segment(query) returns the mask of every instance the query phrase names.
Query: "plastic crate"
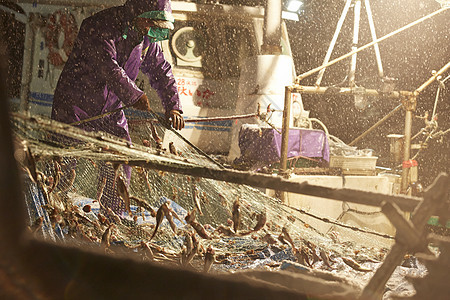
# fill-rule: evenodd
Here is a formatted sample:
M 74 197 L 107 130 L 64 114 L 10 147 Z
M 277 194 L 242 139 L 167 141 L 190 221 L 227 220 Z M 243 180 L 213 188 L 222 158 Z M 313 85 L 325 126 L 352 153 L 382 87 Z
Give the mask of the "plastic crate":
M 368 157 L 362 156 L 331 156 L 330 159 L 330 164 L 329 164 L 331 168 L 340 168 L 344 170 L 375 170 L 378 157 L 372 156 Z

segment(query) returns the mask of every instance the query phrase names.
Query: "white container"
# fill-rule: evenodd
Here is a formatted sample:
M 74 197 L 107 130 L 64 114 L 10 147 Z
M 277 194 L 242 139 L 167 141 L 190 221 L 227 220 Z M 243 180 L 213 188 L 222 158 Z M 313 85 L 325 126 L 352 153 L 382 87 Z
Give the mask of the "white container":
M 362 156 L 331 156 L 330 159 L 330 164 L 329 164 L 331 168 L 340 168 L 344 170 L 375 170 L 378 157 L 372 156 L 368 157 Z

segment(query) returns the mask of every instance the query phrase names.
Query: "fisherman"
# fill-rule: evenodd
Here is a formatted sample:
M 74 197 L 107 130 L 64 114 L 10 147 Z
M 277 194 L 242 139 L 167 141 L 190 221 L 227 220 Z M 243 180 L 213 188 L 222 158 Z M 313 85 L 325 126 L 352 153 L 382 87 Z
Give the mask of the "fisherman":
M 52 119 L 69 124 L 80 121 L 125 107 L 131 107 L 145 111 L 150 111 L 149 101 L 146 95 L 135 83 L 139 70 L 148 77 L 150 85 L 157 91 L 165 111 L 166 118 L 174 129 L 181 130 L 185 125 L 175 79 L 170 65 L 165 59 L 158 41 L 167 40 L 174 21 L 171 11 L 170 0 L 127 0 L 124 5 L 103 10 L 84 20 L 81 26 L 72 51 L 64 67 L 55 90 L 52 111 Z M 127 140 L 131 142 L 127 121 L 123 109 L 101 118 L 77 125 L 88 131 L 103 131 Z M 124 206 L 117 201 L 114 182 L 109 179 L 103 191 L 102 203 L 117 212 Z M 104 181 L 104 176 L 111 178 L 112 167 L 102 166 L 99 183 Z M 131 174 L 131 167 L 123 166 L 128 184 Z

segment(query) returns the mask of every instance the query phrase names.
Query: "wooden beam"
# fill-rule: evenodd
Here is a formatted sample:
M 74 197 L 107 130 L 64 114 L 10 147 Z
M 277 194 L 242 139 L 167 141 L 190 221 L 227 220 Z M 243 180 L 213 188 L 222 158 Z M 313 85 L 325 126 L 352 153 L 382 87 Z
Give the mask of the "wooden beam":
M 411 221 L 405 219 L 398 207 L 394 204 L 385 202 L 382 205 L 382 212 L 387 216 L 390 221 L 395 227 L 397 231 L 396 236 L 396 240 L 401 243 L 407 246 L 411 249 L 416 247 L 424 241 L 418 231 L 414 226 Z
M 448 175 L 442 172 L 435 180 L 431 186 L 427 188 L 424 194 L 424 199 L 416 208 L 411 217 L 411 221 L 415 228 L 420 231 L 423 230 L 429 218 L 442 204 L 445 200 L 445 195 L 449 189 L 450 183 L 450 179 Z M 377 300 L 381 299 L 384 292 L 384 288 L 395 269 L 402 261 L 408 249 L 406 245 L 399 243 L 395 243 L 387 255 L 382 265 L 378 268 L 376 272 L 364 289 L 360 298 L 360 299 Z
M 129 160 L 127 161 L 119 161 L 121 164 L 127 162 L 129 165 L 187 175 L 206 178 L 238 184 L 245 184 L 251 186 L 307 195 L 329 199 L 380 207 L 383 201 L 395 203 L 405 212 L 412 212 L 422 199 L 417 197 L 411 197 L 400 195 L 390 195 L 364 191 L 348 189 L 338 189 L 308 184 L 306 181 L 298 183 L 279 177 L 263 174 L 233 170 L 229 169 L 221 170 L 204 166 L 190 165 L 186 165 L 175 163 L 164 164 L 154 161 Z

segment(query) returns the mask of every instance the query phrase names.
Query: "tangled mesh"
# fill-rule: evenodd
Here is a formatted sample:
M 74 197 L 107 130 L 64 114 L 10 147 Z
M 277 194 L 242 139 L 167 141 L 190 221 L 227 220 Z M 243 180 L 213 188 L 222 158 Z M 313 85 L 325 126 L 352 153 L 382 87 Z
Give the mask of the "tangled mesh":
M 37 181 L 28 180 L 28 190 L 36 192 L 36 186 L 44 191 L 44 204 L 33 205 L 39 210 L 30 214 L 30 229 L 41 216 L 48 235 L 57 240 L 73 239 L 94 246 L 104 245 L 106 234 L 110 231 L 110 243 L 140 253 L 144 246 L 148 244 L 153 251 L 164 253 L 162 260 L 182 261 L 188 238 L 193 236 L 199 243 L 198 259 L 203 257 L 210 247 L 215 249 L 216 260 L 223 262 L 216 269 L 239 269 L 263 266 L 286 259 L 296 260 L 302 252 L 313 262 L 310 267 L 328 268 L 324 260 L 315 258 L 323 251 L 330 257 L 364 257 L 360 262 L 381 261 L 386 249 L 371 248 L 343 238 L 351 229 L 340 229 L 340 236 L 332 229 L 329 234 L 320 233 L 309 224 L 309 218 L 257 189 L 249 186 L 188 175 L 162 171 L 166 166 L 201 166 L 220 171 L 222 166 L 200 153 L 181 137 L 176 135 L 156 120 L 160 117 L 152 114 L 149 121 L 134 123 L 131 132 L 131 142 L 110 135 L 104 132 L 85 131 L 75 127 L 43 118 L 14 114 L 12 120 L 15 135 L 20 143 L 29 149 L 36 161 Z M 123 199 L 117 196 L 118 178 L 127 178 L 125 162 L 132 166 L 128 189 L 131 200 L 131 215 L 127 211 Z M 165 217 L 155 235 L 156 213 L 165 202 L 171 208 L 176 234 Z M 186 215 L 194 210 L 197 222 L 202 225 L 208 238 L 201 237 L 186 221 Z M 175 141 L 177 155 L 172 154 L 152 136 L 152 125 L 159 137 Z M 233 228 L 233 206 L 236 202 L 240 204 L 240 228 L 229 235 L 228 230 Z M 266 215 L 267 221 L 261 229 L 253 231 L 261 215 Z M 34 177 L 26 161 L 24 164 L 28 179 Z M 369 240 L 373 237 L 360 233 L 359 241 Z M 283 232 L 292 238 L 292 244 Z M 340 260 L 341 270 L 345 264 Z M 149 162 L 154 168 L 148 168 Z

